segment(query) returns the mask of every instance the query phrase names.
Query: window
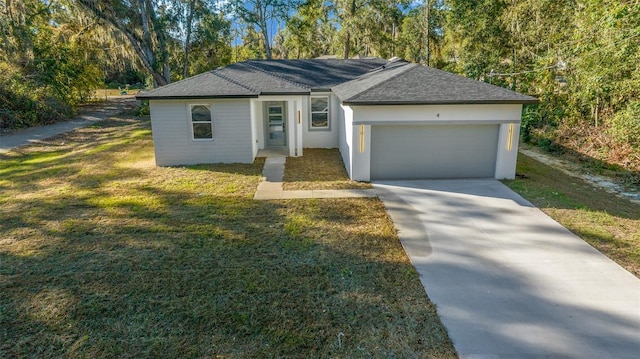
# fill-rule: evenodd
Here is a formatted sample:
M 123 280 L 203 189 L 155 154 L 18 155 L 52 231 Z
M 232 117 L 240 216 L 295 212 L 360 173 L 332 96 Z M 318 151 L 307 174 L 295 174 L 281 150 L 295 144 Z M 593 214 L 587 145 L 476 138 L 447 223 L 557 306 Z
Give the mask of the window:
M 211 113 L 211 109 L 210 105 L 199 104 L 195 105 L 190 106 L 191 119 L 193 131 L 193 140 L 202 140 L 204 139 L 209 140 L 213 139 L 212 117 Z
M 311 120 L 310 125 L 311 129 L 329 129 L 329 98 L 326 96 L 322 97 L 311 97 Z

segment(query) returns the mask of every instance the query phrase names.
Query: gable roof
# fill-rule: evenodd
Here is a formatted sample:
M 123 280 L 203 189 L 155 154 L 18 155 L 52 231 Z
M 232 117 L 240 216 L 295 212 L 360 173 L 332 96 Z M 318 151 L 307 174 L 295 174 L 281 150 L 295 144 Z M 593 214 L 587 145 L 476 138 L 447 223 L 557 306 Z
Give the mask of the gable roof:
M 351 59 L 347 60 L 327 59 L 292 60 L 253 60 L 237 63 L 185 79 L 138 95 L 138 99 L 186 99 L 209 98 L 253 98 L 263 95 L 301 95 L 322 91 L 333 91 L 344 104 L 355 105 L 428 104 L 477 104 L 536 103 L 537 99 L 506 89 L 443 71 L 397 59 L 389 61 L 377 59 Z

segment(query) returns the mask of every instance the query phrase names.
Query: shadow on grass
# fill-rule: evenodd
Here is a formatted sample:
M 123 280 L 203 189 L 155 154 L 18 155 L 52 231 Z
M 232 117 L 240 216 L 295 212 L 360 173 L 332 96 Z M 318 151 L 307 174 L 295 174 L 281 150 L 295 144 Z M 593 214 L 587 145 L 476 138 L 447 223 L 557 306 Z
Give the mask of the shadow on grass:
M 527 175 L 527 179 L 519 179 L 503 182 L 508 186 L 548 214 L 563 225 L 635 275 L 640 277 L 640 205 L 618 197 L 616 195 L 594 187 L 578 178 L 572 177 L 523 154 L 519 154 L 517 172 Z
M 12 153 L 3 168 L 0 219 L 0 357 L 214 357 L 331 357 L 456 357 L 453 347 L 411 264 L 406 257 L 380 202 L 375 199 L 272 201 L 251 200 L 261 175 L 262 163 L 247 165 L 209 165 L 162 168 L 154 167 L 148 123 L 131 123 L 119 126 L 88 129 L 50 141 L 59 147 L 51 157 L 37 155 L 48 147 L 41 145 L 24 149 L 24 155 Z M 143 131 L 131 141 L 127 140 L 138 131 Z

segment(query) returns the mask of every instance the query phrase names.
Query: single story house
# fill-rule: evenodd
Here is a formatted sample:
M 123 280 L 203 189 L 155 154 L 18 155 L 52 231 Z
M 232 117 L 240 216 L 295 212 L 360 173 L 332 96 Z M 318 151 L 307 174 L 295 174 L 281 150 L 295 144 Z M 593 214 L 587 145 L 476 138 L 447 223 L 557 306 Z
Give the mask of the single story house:
M 303 148 L 339 148 L 349 175 L 352 180 L 491 177 L 500 178 L 514 178 L 522 109 L 522 104 L 538 102 L 535 98 L 502 88 L 396 58 L 389 60 L 377 59 L 330 59 L 245 61 L 211 71 L 140 94 L 137 99 L 149 99 L 156 162 L 158 166 L 209 163 L 252 163 L 260 149 L 275 148 L 287 149 L 290 156 L 303 156 Z

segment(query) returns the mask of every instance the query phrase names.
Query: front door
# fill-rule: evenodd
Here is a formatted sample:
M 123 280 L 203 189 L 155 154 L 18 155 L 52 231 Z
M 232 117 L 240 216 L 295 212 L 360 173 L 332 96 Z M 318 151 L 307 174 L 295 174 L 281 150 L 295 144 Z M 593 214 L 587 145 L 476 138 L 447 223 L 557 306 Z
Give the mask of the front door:
M 267 103 L 266 108 L 266 126 L 267 128 L 266 133 L 266 145 L 269 147 L 282 147 L 286 146 L 286 120 L 284 103 L 280 102 L 276 103 Z

